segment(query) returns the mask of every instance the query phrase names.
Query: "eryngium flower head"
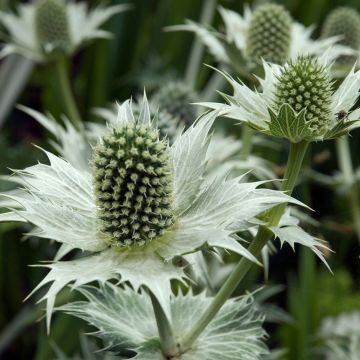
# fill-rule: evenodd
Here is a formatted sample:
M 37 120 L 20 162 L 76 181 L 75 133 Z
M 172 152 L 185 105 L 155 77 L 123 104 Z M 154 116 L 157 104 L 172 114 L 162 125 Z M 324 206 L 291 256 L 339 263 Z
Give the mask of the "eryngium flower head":
M 179 123 L 178 126 L 183 125 L 183 127 L 188 128 L 192 124 L 193 124 L 196 118 L 196 108 L 190 104 L 196 101 L 196 95 L 194 91 L 185 83 L 180 81 L 168 82 L 165 86 L 164 86 L 159 89 L 153 96 L 151 100 L 155 104 L 161 109 L 166 111 L 176 119 L 178 119 Z
M 246 42 L 246 54 L 250 61 L 254 63 L 261 63 L 261 59 L 278 64 L 283 64 L 289 57 L 290 52 L 291 34 L 292 19 L 289 13 L 283 6 L 274 4 L 265 4 L 258 7 L 253 14 L 247 31 Z
M 335 91 L 328 76 L 332 64 L 328 63 L 328 52 L 321 57 L 316 59 L 308 56 L 304 57 L 299 57 L 297 61 L 287 63 L 282 66 L 263 62 L 265 75 L 263 79 L 259 78 L 260 86 L 254 91 L 242 83 L 236 81 L 230 75 L 223 73 L 234 89 L 234 95 L 223 95 L 227 103 L 202 103 L 207 107 L 220 110 L 222 115 L 245 122 L 252 127 L 269 135 L 287 138 L 291 142 L 297 143 L 303 140 L 313 141 L 336 138 L 345 134 L 351 129 L 360 126 L 360 109 L 353 109 L 358 97 L 358 90 L 360 86 L 360 71 L 355 72 L 354 68 L 349 72 L 340 86 Z
M 309 57 L 300 57 L 297 61 L 289 63 L 282 71 L 278 78 L 275 93 L 275 108 L 278 112 L 283 104 L 288 104 L 297 112 L 304 112 L 305 121 L 311 133 L 311 138 L 315 138 L 326 133 L 331 125 L 331 118 L 332 84 L 330 80 L 325 67 L 319 64 L 316 60 Z
M 12 53 L 17 53 L 38 62 L 46 61 L 51 53 L 56 50 L 69 54 L 73 53 L 86 41 L 98 38 L 109 38 L 110 34 L 108 32 L 100 30 L 100 26 L 115 14 L 129 9 L 129 5 L 118 5 L 107 7 L 98 7 L 89 11 L 86 3 L 62 0 L 37 0 L 30 3 L 17 5 L 16 13 L 6 12 L 0 12 L 0 22 L 9 33 L 9 40 L 2 49 L 0 53 L 0 57 L 6 56 Z
M 353 50 L 338 43 L 339 37 L 328 37 L 315 40 L 311 39 L 314 26 L 306 28 L 301 24 L 292 20 L 289 14 L 282 6 L 273 4 L 263 4 L 253 11 L 246 5 L 242 14 L 219 6 L 219 12 L 224 23 L 225 32 L 219 32 L 212 28 L 188 20 L 186 24 L 167 27 L 171 31 L 190 31 L 195 33 L 217 61 L 231 67 L 234 73 L 242 73 L 246 67 L 253 67 L 254 63 L 261 65 L 261 57 L 266 61 L 282 64 L 286 61 L 295 59 L 301 55 L 307 55 L 320 56 L 329 49 L 328 56 L 331 62 L 340 56 L 352 54 Z
M 322 30 L 322 37 L 340 36 L 339 44 L 340 43 L 347 46 L 355 50 L 360 50 L 360 16 L 356 10 L 352 8 L 348 7 L 340 7 L 333 10 L 327 17 L 324 23 Z M 356 56 L 343 56 L 338 59 L 338 62 L 347 63 L 353 64 L 356 59 Z
M 36 2 L 35 19 L 35 27 L 39 46 L 49 50 L 45 51 L 60 50 L 67 52 L 71 47 L 68 17 L 66 4 L 64 0 L 39 0 Z
M 266 189 L 257 189 L 259 182 L 249 183 L 242 182 L 242 178 L 227 179 L 227 173 L 210 180 L 205 173 L 210 129 L 217 115 L 216 111 L 207 113 L 176 138 L 170 147 L 158 138 L 156 123 L 151 118 L 147 100 L 145 95 L 139 114 L 135 115 L 129 100 L 119 106 L 117 118 L 109 124 L 108 133 L 101 127 L 101 141 L 93 152 L 92 166 L 84 167 L 85 162 L 74 157 L 84 146 L 77 135 L 70 141 L 42 114 L 27 110 L 43 124 L 54 130 L 67 145 L 58 149 L 71 162 L 46 152 L 51 164 L 39 164 L 18 172 L 8 180 L 22 185 L 1 204 L 10 211 L 0 214 L 0 221 L 29 222 L 37 228 L 34 234 L 62 243 L 54 261 L 46 265 L 50 270 L 34 291 L 51 282 L 51 285 L 43 299 L 47 300 L 47 323 L 48 327 L 56 295 L 63 287 L 71 282 L 74 288 L 93 281 L 103 282 L 114 278 L 124 283 L 130 283 L 135 290 L 145 285 L 157 297 L 168 317 L 171 318 L 169 303 L 172 279 L 183 280 L 186 276 L 183 268 L 175 260 L 180 256 L 194 252 L 203 247 L 227 248 L 255 262 L 259 262 L 238 240 L 236 233 L 249 227 L 254 217 L 279 203 L 296 201 L 282 193 Z M 86 255 L 71 261 L 58 261 L 74 249 L 86 250 Z
M 95 193 L 98 210 L 98 216 L 101 221 L 101 232 L 105 235 L 105 239 L 113 246 L 121 246 L 142 245 L 163 234 L 165 229 L 174 223 L 171 205 L 172 197 L 172 179 L 170 171 L 170 161 L 167 143 L 159 140 L 158 132 L 148 124 L 134 122 L 113 129 L 101 139 L 101 143 L 95 148 L 93 167 L 93 173 Z

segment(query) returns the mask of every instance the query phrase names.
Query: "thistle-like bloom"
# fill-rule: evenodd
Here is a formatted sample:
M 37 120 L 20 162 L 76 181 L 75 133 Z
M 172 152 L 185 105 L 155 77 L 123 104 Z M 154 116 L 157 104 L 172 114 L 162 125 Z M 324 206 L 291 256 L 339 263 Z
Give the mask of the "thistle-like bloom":
M 170 318 L 169 297 L 171 292 L 170 279 L 185 279 L 185 272 L 174 259 L 183 254 L 190 253 L 205 246 L 223 248 L 234 251 L 256 262 L 256 258 L 244 247 L 235 233 L 248 228 L 250 222 L 255 216 L 281 202 L 296 201 L 282 193 L 266 189 L 256 189 L 261 183 L 242 183 L 240 178 L 227 180 L 222 176 L 210 182 L 204 178 L 205 162 L 209 139 L 208 133 L 216 117 L 216 112 L 208 113 L 175 140 L 171 148 L 164 140 L 160 140 L 151 118 L 146 96 L 137 118 L 133 114 L 130 101 L 126 101 L 119 108 L 117 120 L 102 137 L 93 151 L 91 167 L 79 169 L 68 162 L 48 152 L 49 165 L 39 164 L 17 172 L 12 179 L 23 186 L 12 195 L 10 200 L 18 203 L 17 208 L 9 205 L 10 211 L 0 215 L 0 221 L 16 221 L 33 223 L 36 229 L 33 234 L 43 238 L 52 239 L 62 244 L 54 262 L 45 266 L 51 270 L 34 291 L 46 284 L 52 283 L 43 299 L 47 299 L 47 323 L 48 326 L 56 295 L 67 283 L 73 283 L 73 288 L 97 280 L 101 282 L 114 278 L 131 284 L 136 291 L 141 285 L 151 289 Z M 71 261 L 57 261 L 74 249 L 86 251 L 85 256 Z
M 321 58 L 315 59 L 308 56 L 299 58 L 282 66 L 264 63 L 265 78 L 260 80 L 262 92 L 252 90 L 244 84 L 235 80 L 227 74 L 222 73 L 233 87 L 235 93 L 231 96 L 223 94 L 228 104 L 212 103 L 203 103 L 206 107 L 222 109 L 223 115 L 246 123 L 250 126 L 269 135 L 286 138 L 295 143 L 303 140 L 312 141 L 328 139 L 338 137 L 346 133 L 351 128 L 360 126 L 360 109 L 352 109 L 358 98 L 358 93 L 360 86 L 360 71 L 351 70 L 337 90 L 334 92 L 332 80 L 330 80 L 327 53 Z
M 22 4 L 18 6 L 17 13 L 0 12 L 0 22 L 7 30 L 9 35 L 0 55 L 2 57 L 12 53 L 18 53 L 36 61 L 45 61 L 51 53 L 58 52 L 72 54 L 86 41 L 98 38 L 109 38 L 110 34 L 100 29 L 99 28 L 104 22 L 117 13 L 127 10 L 130 7 L 126 5 L 118 5 L 105 8 L 96 8 L 92 10 L 88 10 L 86 4 L 63 0 L 37 0 L 30 4 Z
M 342 54 L 352 54 L 352 50 L 345 46 L 337 44 L 339 37 L 330 37 L 312 41 L 311 36 L 314 29 L 312 26 L 307 28 L 292 20 L 291 16 L 283 6 L 272 4 L 259 5 L 253 12 L 249 7 L 245 7 L 243 16 L 233 11 L 219 7 L 219 12 L 225 24 L 225 34 L 218 32 L 214 29 L 189 21 L 184 25 L 171 26 L 167 30 L 176 31 L 193 31 L 207 47 L 217 61 L 230 66 L 242 73 L 244 65 L 250 66 L 261 65 L 262 59 L 269 62 L 281 64 L 290 59 L 294 59 L 303 54 L 316 56 L 321 54 L 330 47 L 329 57 L 332 61 Z
M 349 7 L 340 7 L 333 10 L 326 18 L 322 28 L 322 36 L 323 38 L 336 36 L 340 37 L 339 43 L 348 47 L 356 51 L 356 54 L 347 56 L 343 56 L 338 59 L 337 58 L 337 62 L 344 63 L 352 65 L 355 61 L 360 55 L 360 16 L 358 12 L 354 9 Z

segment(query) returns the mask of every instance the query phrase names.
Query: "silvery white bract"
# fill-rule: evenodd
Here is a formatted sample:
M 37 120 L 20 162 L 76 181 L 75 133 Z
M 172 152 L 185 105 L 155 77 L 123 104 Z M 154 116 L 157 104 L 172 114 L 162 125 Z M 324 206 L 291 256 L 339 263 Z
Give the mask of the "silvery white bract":
M 157 327 L 150 299 L 144 292 L 137 293 L 126 287 L 122 289 L 109 284 L 100 285 L 100 289 L 88 286 L 79 289 L 87 300 L 68 304 L 59 309 L 86 320 L 98 330 L 94 334 L 104 339 L 106 347 L 120 352 L 125 350 L 132 351 L 136 354 L 135 359 L 144 360 L 159 360 L 161 352 Z M 181 355 L 181 359 L 188 360 L 231 360 L 235 359 L 250 360 L 260 360 L 269 352 L 263 342 L 266 332 L 261 328 L 264 318 L 257 310 L 251 295 L 230 299 L 225 304 L 193 345 L 191 349 Z M 212 299 L 203 294 L 193 295 L 190 291 L 186 296 L 180 293 L 175 297 L 171 298 L 172 327 L 176 341 L 181 344 L 182 336 L 190 331 L 193 323 L 197 321 L 203 310 L 208 307 Z
M 239 80 L 237 81 L 225 72 L 221 72 L 233 88 L 233 95 L 222 94 L 227 103 L 204 102 L 200 104 L 209 108 L 220 110 L 220 114 L 226 117 L 238 120 L 268 135 L 287 138 L 292 142 L 298 142 L 304 139 L 309 141 L 330 139 L 345 135 L 349 130 L 360 126 L 360 108 L 353 110 L 358 98 L 358 90 L 360 86 L 360 71 L 351 70 L 338 88 L 334 90 L 330 86 L 329 93 L 329 112 L 326 116 L 326 131 L 320 135 L 314 136 L 313 132 L 309 125 L 310 121 L 306 118 L 308 108 L 295 109 L 288 103 L 279 104 L 276 97 L 276 93 L 280 84 L 280 77 L 295 63 L 288 63 L 283 66 L 263 62 L 264 78 L 258 78 L 261 90 L 253 90 Z M 324 73 L 329 73 L 331 65 L 329 65 L 329 51 L 320 58 L 309 60 L 323 69 Z M 314 96 L 310 98 L 310 103 L 317 101 Z M 300 58 L 296 61 L 302 61 L 307 58 Z M 322 95 L 317 93 L 317 98 Z
M 12 53 L 17 53 L 33 60 L 41 62 L 46 60 L 46 56 L 54 50 L 50 43 L 45 46 L 39 42 L 36 29 L 36 12 L 37 0 L 31 3 L 17 5 L 16 13 L 6 12 L 0 12 L 0 23 L 4 26 L 8 33 L 5 44 L 0 53 L 0 57 L 4 57 Z M 67 1 L 65 7 L 70 47 L 66 51 L 73 54 L 84 42 L 94 39 L 111 37 L 110 33 L 100 29 L 100 26 L 114 15 L 129 9 L 129 5 L 118 5 L 107 7 L 99 7 L 92 9 L 88 9 L 88 5 L 83 2 L 77 3 L 73 1 Z
M 341 314 L 336 317 L 329 317 L 324 319 L 321 324 L 320 335 L 325 340 L 325 356 L 326 360 L 358 360 L 360 352 L 360 312 L 354 311 L 355 312 Z
M 43 266 L 51 270 L 34 291 L 51 282 L 52 284 L 42 299 L 47 300 L 47 321 L 48 327 L 56 295 L 66 284 L 73 283 L 73 288 L 97 280 L 101 282 L 114 278 L 122 282 L 129 282 L 136 290 L 143 285 L 151 289 L 169 316 L 168 300 L 171 292 L 170 279 L 184 280 L 184 270 L 171 261 L 177 256 L 195 251 L 204 246 L 229 249 L 257 263 L 256 258 L 240 243 L 241 239 L 234 233 L 246 230 L 252 218 L 277 204 L 290 201 L 299 204 L 296 200 L 282 193 L 266 189 L 258 189 L 262 182 L 242 183 L 240 177 L 229 180 L 222 176 L 209 183 L 204 176 L 209 138 L 209 131 L 216 117 L 217 112 L 210 112 L 204 116 L 179 137 L 168 150 L 171 166 L 171 175 L 173 180 L 172 207 L 174 222 L 162 235 L 141 246 L 124 246 L 114 249 L 99 234 L 96 201 L 93 185 L 91 169 L 77 168 L 69 162 L 49 152 L 45 152 L 51 164 L 38 164 L 17 172 L 9 179 L 21 185 L 13 195 L 8 195 L 10 200 L 9 211 L 0 215 L 0 221 L 28 222 L 35 226 L 32 235 L 57 241 L 61 244 L 55 261 Z M 127 101 L 119 107 L 117 126 L 137 122 L 151 126 L 148 104 L 145 96 L 139 117 L 135 120 L 131 107 L 131 102 Z M 62 257 L 74 249 L 80 249 L 86 252 L 83 257 L 70 261 L 58 261 Z M 14 208 L 14 201 L 19 204 Z
M 239 57 L 244 57 L 246 50 L 246 38 L 253 15 L 253 11 L 247 6 L 245 6 L 243 15 L 219 6 L 219 12 L 223 20 L 225 27 L 225 33 L 221 33 L 216 30 L 188 20 L 186 24 L 182 25 L 171 26 L 166 29 L 173 31 L 189 31 L 194 32 L 209 50 L 216 60 L 224 64 L 236 67 L 239 62 Z M 335 44 L 340 40 L 339 36 L 316 40 L 310 39 L 314 29 L 313 25 L 307 28 L 297 22 L 293 21 L 291 27 L 289 57 L 291 59 L 296 59 L 299 55 L 306 54 L 317 56 L 322 54 L 329 48 L 329 57 L 331 61 L 344 54 L 351 54 L 354 52 L 349 48 L 343 45 Z

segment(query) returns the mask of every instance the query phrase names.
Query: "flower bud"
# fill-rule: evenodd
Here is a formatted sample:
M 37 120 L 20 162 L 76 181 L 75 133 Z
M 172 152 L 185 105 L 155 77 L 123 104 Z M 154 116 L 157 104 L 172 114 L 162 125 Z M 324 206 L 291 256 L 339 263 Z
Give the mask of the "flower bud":
M 153 95 L 152 102 L 158 106 L 161 110 L 165 111 L 174 118 L 178 120 L 178 125 L 184 125 L 185 128 L 189 127 L 195 121 L 196 117 L 196 111 L 195 107 L 190 104 L 196 101 L 196 97 L 194 91 L 188 86 L 184 83 L 179 81 L 177 82 L 170 82 L 164 86 L 158 91 Z
M 158 133 L 148 125 L 133 122 L 113 129 L 109 134 L 105 135 L 100 143 L 95 149 L 95 153 L 93 161 L 93 179 L 100 226 L 100 230 L 107 242 L 112 246 L 123 246 L 142 245 L 163 234 L 166 228 L 173 224 L 172 207 L 172 180 L 168 150 L 166 143 L 158 139 Z
M 39 46 L 47 52 L 58 50 L 65 52 L 69 51 L 71 44 L 68 19 L 67 8 L 66 4 L 64 0 L 38 0 L 36 4 L 35 15 L 35 28 Z
M 360 16 L 355 9 L 348 7 L 340 7 L 333 10 L 327 17 L 324 23 L 322 30 L 322 36 L 325 37 L 339 36 L 341 37 L 339 41 L 340 44 L 347 46 L 355 50 L 360 50 Z M 353 64 L 356 60 L 356 56 L 343 56 L 338 59 L 338 63 L 346 63 Z
M 246 40 L 246 54 L 250 62 L 254 64 L 259 64 L 263 58 L 266 61 L 278 64 L 283 64 L 289 56 L 291 39 L 291 32 L 292 20 L 290 15 L 286 9 L 283 6 L 274 4 L 265 4 L 258 7 L 254 12 L 250 22 Z

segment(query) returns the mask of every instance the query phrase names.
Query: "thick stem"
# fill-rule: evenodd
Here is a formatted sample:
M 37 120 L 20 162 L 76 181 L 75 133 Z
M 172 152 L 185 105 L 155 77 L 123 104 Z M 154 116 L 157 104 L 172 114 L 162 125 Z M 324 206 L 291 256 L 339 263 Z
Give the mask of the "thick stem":
M 151 299 L 154 312 L 158 329 L 160 343 L 163 354 L 166 359 L 175 358 L 177 357 L 177 344 L 176 344 L 171 325 L 164 311 L 156 297 L 149 289 L 149 294 Z
M 80 114 L 73 96 L 67 70 L 66 63 L 66 58 L 61 56 L 56 60 L 55 69 L 56 67 L 56 74 L 62 97 L 63 104 L 70 121 L 72 121 L 75 126 L 80 130 L 83 128 L 83 125 Z
M 193 88 L 195 87 L 196 79 L 201 63 L 202 56 L 204 47 L 201 41 L 197 37 L 194 41 L 191 51 L 186 70 L 185 79 L 189 86 Z M 209 24 L 212 20 L 215 11 L 217 0 L 208 0 L 204 2 L 200 19 L 200 23 L 204 25 Z
M 359 202 L 360 196 L 357 183 L 356 183 L 352 164 L 351 157 L 351 153 L 350 149 L 349 140 L 347 136 L 343 136 L 336 139 L 336 146 L 339 166 L 343 176 L 345 184 L 348 187 L 347 192 L 347 196 L 350 207 L 357 236 L 360 242 L 360 206 Z
M 251 152 L 253 143 L 253 138 L 254 130 L 248 126 L 244 124 L 242 127 L 242 132 L 241 137 L 242 145 L 240 151 L 240 159 L 243 160 L 247 160 Z
M 243 257 L 228 278 L 215 297 L 210 305 L 202 315 L 189 334 L 186 334 L 181 344 L 181 351 L 184 352 L 189 349 L 209 323 L 210 323 L 217 313 L 234 291 L 250 269 L 254 263 Z M 282 183 L 281 190 L 288 193 L 290 195 L 294 187 L 308 146 L 307 141 L 290 145 L 290 151 L 288 159 L 286 172 Z M 265 226 L 260 226 L 256 236 L 250 245 L 248 249 L 255 257 L 259 257 L 262 249 L 273 236 L 273 233 Z M 269 226 L 277 226 L 287 204 L 285 203 L 275 206 L 269 213 Z

